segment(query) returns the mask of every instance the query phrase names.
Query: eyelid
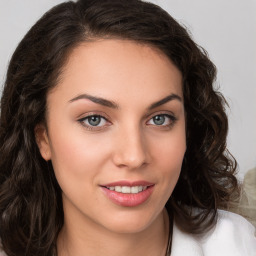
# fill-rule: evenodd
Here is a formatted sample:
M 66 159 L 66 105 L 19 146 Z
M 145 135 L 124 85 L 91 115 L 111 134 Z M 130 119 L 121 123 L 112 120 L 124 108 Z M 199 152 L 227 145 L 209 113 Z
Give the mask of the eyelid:
M 170 127 L 170 128 L 175 124 L 178 119 L 174 113 L 170 111 L 158 111 L 160 112 L 156 112 L 152 114 L 147 117 L 147 122 L 145 123 L 147 123 L 154 117 L 160 115 L 166 116 L 170 118 L 171 119 L 171 123 L 167 125 L 151 125 L 153 126 L 160 127 L 158 128 L 162 127 L 162 128 L 166 127 Z M 147 124 L 150 125 L 152 124 Z
M 90 111 L 90 112 L 80 115 L 77 119 L 78 122 L 84 127 L 88 130 L 93 131 L 99 131 L 105 129 L 112 124 L 109 117 L 104 112 L 96 111 Z M 160 111 L 156 112 L 147 116 L 146 119 L 147 120 L 146 123 L 147 125 L 152 126 L 154 126 L 160 128 L 172 128 L 172 127 L 176 122 L 178 119 L 173 112 L 169 111 Z M 107 125 L 100 126 L 96 126 L 86 125 L 84 122 L 85 119 L 90 117 L 93 116 L 98 116 L 106 120 L 107 124 Z M 164 125 L 159 125 L 147 124 L 153 117 L 158 116 L 156 115 L 161 115 L 166 116 L 171 119 L 170 124 Z
M 165 115 L 173 117 L 177 119 L 176 115 L 171 111 L 158 111 L 156 112 L 155 112 L 149 115 L 147 115 L 146 119 L 149 120 L 155 116 L 160 115 Z
M 88 130 L 97 131 L 104 129 L 110 125 L 112 123 L 109 120 L 109 118 L 105 113 L 97 111 L 91 111 L 87 113 L 79 116 L 77 120 L 80 124 Z M 98 116 L 104 119 L 105 119 L 108 124 L 103 126 L 93 126 L 85 124 L 84 121 L 87 117 L 88 118 L 94 116 Z
M 78 116 L 77 119 L 78 120 L 84 119 L 84 118 L 92 116 L 101 116 L 107 120 L 111 119 L 110 118 L 106 113 L 99 111 L 91 111 L 84 113 Z

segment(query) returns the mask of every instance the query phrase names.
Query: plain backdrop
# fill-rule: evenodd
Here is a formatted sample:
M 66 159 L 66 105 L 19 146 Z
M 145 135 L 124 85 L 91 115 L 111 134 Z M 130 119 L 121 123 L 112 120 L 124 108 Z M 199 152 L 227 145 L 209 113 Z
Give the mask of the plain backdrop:
M 220 90 L 224 95 L 228 101 L 230 108 L 228 112 L 230 123 L 230 127 L 228 141 L 228 147 L 239 163 L 239 171 L 238 176 L 241 180 L 245 173 L 250 169 L 256 166 L 256 52 L 256 0 L 216 0 L 212 1 L 202 0 L 151 0 L 150 2 L 156 3 L 166 10 L 177 20 L 189 30 L 196 42 L 207 50 L 212 60 L 218 68 L 217 84 L 220 86 Z M 0 94 L 4 80 L 8 62 L 18 43 L 29 29 L 43 13 L 56 4 L 63 2 L 63 0 L 0 0 Z

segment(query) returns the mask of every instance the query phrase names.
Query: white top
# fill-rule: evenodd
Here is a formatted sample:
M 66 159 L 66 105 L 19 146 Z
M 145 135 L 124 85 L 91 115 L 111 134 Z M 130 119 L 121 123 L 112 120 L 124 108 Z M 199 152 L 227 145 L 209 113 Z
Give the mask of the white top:
M 217 224 L 214 229 L 207 233 L 201 236 L 197 236 L 185 233 L 178 229 L 178 228 L 174 223 L 173 234 L 172 251 L 171 256 L 256 256 L 256 232 L 254 226 L 245 219 L 239 215 L 229 212 L 221 210 L 218 210 L 218 219 Z M 0 252 L 0 256 L 7 256 L 2 252 Z
M 254 226 L 250 223 L 244 218 L 239 215 L 229 212 L 221 210 L 218 210 L 218 219 L 217 224 L 214 229 L 210 231 L 202 236 L 197 236 L 188 234 L 183 232 L 175 225 L 173 231 L 173 238 L 172 251 L 171 256 L 256 256 L 256 232 Z

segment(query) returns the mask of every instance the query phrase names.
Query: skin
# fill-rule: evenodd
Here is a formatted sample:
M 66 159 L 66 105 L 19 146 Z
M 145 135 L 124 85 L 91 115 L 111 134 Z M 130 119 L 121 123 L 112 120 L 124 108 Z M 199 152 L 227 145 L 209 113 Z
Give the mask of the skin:
M 58 238 L 58 255 L 102 255 L 106 256 L 127 255 L 164 255 L 168 238 L 168 220 L 164 206 L 171 194 L 178 180 L 186 147 L 185 126 L 185 117 L 182 90 L 182 77 L 180 72 L 164 54 L 152 47 L 125 40 L 112 40 L 108 39 L 81 44 L 72 51 L 65 66 L 59 83 L 47 96 L 47 130 L 42 123 L 36 127 L 36 135 L 39 148 L 43 159 L 52 161 L 56 177 L 63 191 L 64 225 Z M 115 204 L 104 194 L 100 185 L 122 180 L 134 181 L 143 180 L 154 183 L 153 192 L 146 202 L 136 207 L 126 207 Z M 82 96 L 84 94 L 102 98 L 112 102 L 114 106 L 104 106 Z M 97 126 L 91 126 L 87 115 L 100 115 L 104 117 Z M 171 95 L 177 95 L 157 107 L 151 105 Z M 165 121 L 159 125 L 153 117 L 158 115 Z

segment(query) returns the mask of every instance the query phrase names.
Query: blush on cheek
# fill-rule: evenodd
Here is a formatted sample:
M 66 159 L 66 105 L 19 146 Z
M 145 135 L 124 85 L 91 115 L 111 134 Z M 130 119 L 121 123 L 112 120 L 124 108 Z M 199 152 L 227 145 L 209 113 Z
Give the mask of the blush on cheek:
M 182 143 L 176 146 L 177 147 L 171 148 L 169 146 L 169 150 L 163 151 L 159 153 L 160 158 L 161 156 L 162 170 L 166 170 L 166 171 L 165 175 L 169 177 L 171 181 L 172 184 L 173 182 L 173 187 L 175 186 L 178 180 L 181 170 L 185 152 L 186 148 L 184 143 L 183 145 Z
M 177 167 L 182 165 L 183 160 L 186 149 L 186 146 L 184 142 L 182 141 L 179 143 L 173 143 L 171 146 L 171 142 L 169 145 L 165 145 L 165 147 L 163 147 L 157 148 L 157 155 L 163 164 L 164 162 L 166 166 L 172 167 L 177 166 Z

